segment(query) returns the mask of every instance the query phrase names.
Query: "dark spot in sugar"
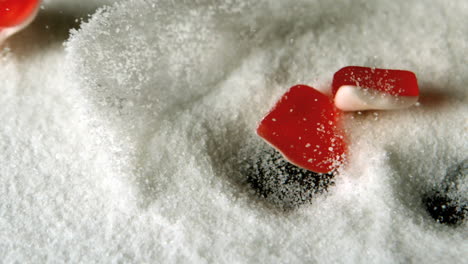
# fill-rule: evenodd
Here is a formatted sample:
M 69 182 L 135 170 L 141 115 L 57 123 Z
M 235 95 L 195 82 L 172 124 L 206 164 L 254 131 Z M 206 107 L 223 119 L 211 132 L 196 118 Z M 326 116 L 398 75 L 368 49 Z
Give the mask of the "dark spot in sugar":
M 424 199 L 424 203 L 429 214 L 438 222 L 442 224 L 455 225 L 459 224 L 464 221 L 468 212 L 467 204 L 461 204 L 459 200 L 454 200 L 443 194 L 437 192 L 432 195 L 428 196 Z
M 300 168 L 286 161 L 279 152 L 270 147 L 265 149 L 251 157 L 247 162 L 243 170 L 243 174 L 247 177 L 247 181 L 256 194 L 277 206 L 287 209 L 296 207 L 302 204 L 309 203 L 317 196 L 327 191 L 330 186 L 334 185 L 333 177 L 334 173 L 323 174 L 317 173 Z
M 423 202 L 428 212 L 438 223 L 450 225 L 456 225 L 461 224 L 465 220 L 468 213 L 468 200 L 466 190 L 466 176 L 468 172 L 468 160 L 466 160 L 449 169 L 443 181 L 438 185 L 433 188 L 434 189 L 423 197 Z

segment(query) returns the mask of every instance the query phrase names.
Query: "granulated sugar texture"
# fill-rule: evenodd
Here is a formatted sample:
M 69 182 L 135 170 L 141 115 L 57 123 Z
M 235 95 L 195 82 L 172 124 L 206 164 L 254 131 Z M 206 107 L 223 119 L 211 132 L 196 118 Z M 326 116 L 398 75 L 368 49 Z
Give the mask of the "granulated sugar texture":
M 0 110 L 0 263 L 80 262 L 171 263 L 459 263 L 465 260 L 468 244 L 467 220 L 467 107 L 468 1 L 383 1 L 328 1 L 206 0 L 194 1 L 140 0 L 122 1 L 94 12 L 96 8 L 113 1 L 45 0 L 37 20 L 26 30 L 11 38 L 2 46 L 0 56 L 1 101 Z M 292 85 L 303 83 L 330 94 L 332 75 L 346 65 L 412 70 L 417 74 L 421 93 L 419 105 L 404 110 L 356 112 L 344 115 L 349 146 L 348 163 L 335 174 L 317 174 L 292 166 L 254 133 L 257 124 L 279 97 Z M 79 19 L 93 13 L 88 22 Z

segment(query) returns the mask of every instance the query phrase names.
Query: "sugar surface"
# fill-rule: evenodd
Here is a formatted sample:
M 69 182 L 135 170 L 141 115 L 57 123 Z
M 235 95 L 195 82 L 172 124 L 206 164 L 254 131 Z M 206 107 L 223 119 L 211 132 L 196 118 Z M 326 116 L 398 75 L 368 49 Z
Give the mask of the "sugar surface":
M 465 256 L 467 242 L 466 221 L 455 227 L 436 223 L 424 208 L 423 197 L 443 182 L 448 170 L 466 159 L 466 87 L 468 66 L 465 62 L 468 27 L 464 21 L 468 11 L 466 1 L 432 1 L 430 5 L 421 1 L 295 1 L 291 3 L 275 1 L 135 1 L 122 2 L 101 10 L 74 32 L 64 51 L 61 46 L 68 27 L 75 25 L 74 19 L 95 7 L 96 1 L 83 1 L 79 10 L 73 12 L 74 1 L 46 1 L 43 16 L 29 29 L 9 41 L 0 58 L 0 78 L 5 82 L 0 108 L 1 165 L 0 258 L 7 262 L 36 262 L 57 261 L 80 262 L 214 262 L 218 263 L 325 262 L 387 263 L 402 262 L 462 262 Z M 421 89 L 421 105 L 405 111 L 357 113 L 347 115 L 351 160 L 327 191 L 306 203 L 285 211 L 283 197 L 293 200 L 300 198 L 301 190 L 291 185 L 274 185 L 273 200 L 258 198 L 243 170 L 258 161 L 264 165 L 270 162 L 262 153 L 266 146 L 253 134 L 256 123 L 280 95 L 293 84 L 305 83 L 327 91 L 334 71 L 346 65 L 358 65 L 408 69 L 418 73 Z M 457 179 L 458 189 L 450 189 L 450 196 L 466 202 L 466 175 Z

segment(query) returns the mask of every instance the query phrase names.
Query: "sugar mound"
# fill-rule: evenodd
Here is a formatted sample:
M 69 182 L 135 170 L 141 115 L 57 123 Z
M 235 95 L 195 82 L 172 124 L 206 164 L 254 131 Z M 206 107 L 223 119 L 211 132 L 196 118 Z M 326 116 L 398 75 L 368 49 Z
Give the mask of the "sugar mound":
M 25 61 L 11 53 L 2 57 L 0 76 L 6 81 L 1 120 L 4 125 L 0 130 L 3 192 L 0 214 L 1 230 L 0 258 L 10 262 L 61 260 L 71 262 L 103 262 L 278 263 L 343 262 L 360 263 L 431 262 L 456 263 L 465 260 L 466 220 L 454 226 L 437 223 L 427 210 L 423 197 L 442 184 L 450 169 L 466 160 L 466 89 L 468 66 L 465 62 L 468 7 L 464 1 L 352 1 L 203 0 L 199 1 L 131 0 L 101 9 L 77 30 L 66 44 L 66 55 L 60 48 L 48 49 Z M 272 187 L 274 200 L 262 199 L 251 186 L 244 166 L 265 159 L 263 142 L 254 134 L 256 124 L 281 94 L 294 84 L 303 83 L 328 91 L 333 73 L 345 65 L 357 65 L 409 69 L 417 73 L 421 90 L 421 105 L 404 111 L 355 113 L 347 115 L 347 127 L 350 143 L 350 162 L 334 179 L 335 184 L 313 194 L 309 204 L 300 202 L 304 189 L 277 184 L 277 179 L 263 179 Z M 451 189 L 449 197 L 464 198 L 463 188 Z M 295 204 L 293 209 L 285 211 L 277 205 Z M 456 186 L 467 186 L 463 175 Z

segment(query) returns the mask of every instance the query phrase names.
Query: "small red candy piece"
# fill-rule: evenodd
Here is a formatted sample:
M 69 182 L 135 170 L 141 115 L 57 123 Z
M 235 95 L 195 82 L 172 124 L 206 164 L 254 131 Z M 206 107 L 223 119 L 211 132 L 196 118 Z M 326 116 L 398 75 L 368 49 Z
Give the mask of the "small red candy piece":
M 345 111 L 355 111 L 373 109 L 377 109 L 388 110 L 409 107 L 418 101 L 419 91 L 417 80 L 415 74 L 409 71 L 383 69 L 354 66 L 348 66 L 335 73 L 332 86 L 332 92 L 334 96 L 335 103 L 338 108 Z
M 0 0 L 0 43 L 9 36 L 20 30 L 29 24 L 34 18 L 40 5 L 41 0 Z
M 38 6 L 41 0 L 0 0 L 0 28 L 14 27 L 20 24 L 26 20 L 35 13 Z
M 340 117 L 340 113 L 335 107 L 331 99 L 313 88 L 303 85 L 297 85 L 289 89 L 276 104 L 272 110 L 263 118 L 257 129 L 257 134 L 282 153 L 283 156 L 290 162 L 298 166 L 311 171 L 319 173 L 328 173 L 334 170 L 343 163 L 346 148 L 344 140 L 344 134 L 338 124 Z

